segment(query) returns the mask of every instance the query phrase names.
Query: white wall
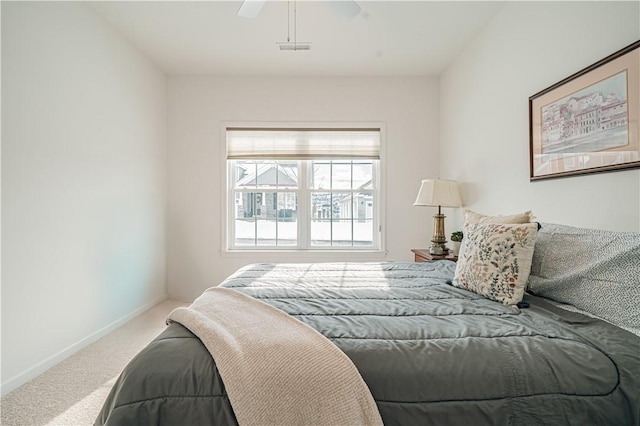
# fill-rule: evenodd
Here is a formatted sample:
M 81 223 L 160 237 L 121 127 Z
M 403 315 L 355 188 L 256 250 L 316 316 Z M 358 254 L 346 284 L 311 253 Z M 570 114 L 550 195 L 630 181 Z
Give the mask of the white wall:
M 167 280 L 169 296 L 184 300 L 192 300 L 205 289 L 218 283 L 240 266 L 252 262 L 279 261 L 283 258 L 266 255 L 247 255 L 240 257 L 225 257 L 221 256 L 222 220 L 221 208 L 225 194 L 222 167 L 222 122 L 229 121 L 316 122 L 383 122 L 386 127 L 386 204 L 387 210 L 386 231 L 388 260 L 412 260 L 411 248 L 424 247 L 431 232 L 433 209 L 412 206 L 422 178 L 437 176 L 438 139 L 438 79 L 430 78 L 263 78 L 170 77 L 169 83 L 169 191 Z M 342 255 L 321 260 L 346 260 Z
M 640 2 L 508 2 L 487 28 L 465 50 L 441 77 L 441 156 L 443 167 L 462 183 L 465 201 L 471 209 L 490 214 L 507 214 L 531 209 L 540 221 L 603 229 L 640 231 L 640 169 L 529 182 L 528 97 L 639 39 L 640 35 Z
M 80 3 L 43 2 L 2 3 L 2 392 L 6 393 L 144 309 L 165 298 L 166 110 L 166 77 Z

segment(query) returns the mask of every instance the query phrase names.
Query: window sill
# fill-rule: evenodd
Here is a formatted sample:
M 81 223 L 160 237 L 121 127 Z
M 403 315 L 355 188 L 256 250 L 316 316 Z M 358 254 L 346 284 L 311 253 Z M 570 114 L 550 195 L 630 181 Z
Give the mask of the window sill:
M 309 262 L 330 262 L 353 261 L 379 261 L 385 259 L 387 255 L 387 251 L 375 250 L 345 250 L 343 251 L 337 250 L 236 250 L 220 250 L 221 257 L 228 258 L 240 258 L 251 259 L 259 262 L 263 261 L 270 262 L 302 261 Z

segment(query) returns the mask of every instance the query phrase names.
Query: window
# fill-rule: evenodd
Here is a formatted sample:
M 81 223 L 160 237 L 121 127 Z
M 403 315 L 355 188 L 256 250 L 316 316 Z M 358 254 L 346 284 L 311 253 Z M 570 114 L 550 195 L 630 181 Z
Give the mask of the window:
M 227 216 L 227 249 L 239 250 L 381 250 L 380 165 L 380 129 L 279 129 L 227 128 L 228 211 Z

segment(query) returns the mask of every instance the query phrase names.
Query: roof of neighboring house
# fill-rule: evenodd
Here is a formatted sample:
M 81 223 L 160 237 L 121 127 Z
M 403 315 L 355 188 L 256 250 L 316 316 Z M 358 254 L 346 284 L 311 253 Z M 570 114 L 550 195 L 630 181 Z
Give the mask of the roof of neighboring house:
M 247 175 L 240 179 L 237 184 L 239 187 L 256 186 L 259 181 L 259 186 L 297 186 L 298 182 L 297 167 L 271 163 L 266 163 L 262 164 L 258 164 L 257 169 L 253 167 L 246 168 Z

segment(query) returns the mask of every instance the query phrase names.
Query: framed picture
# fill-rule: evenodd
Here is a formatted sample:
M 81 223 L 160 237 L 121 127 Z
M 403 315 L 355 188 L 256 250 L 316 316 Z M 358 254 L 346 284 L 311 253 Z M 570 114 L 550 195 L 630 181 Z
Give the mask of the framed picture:
M 640 40 L 534 95 L 529 98 L 530 154 L 530 180 L 536 180 L 640 167 L 640 146 L 639 133 L 640 111 Z

